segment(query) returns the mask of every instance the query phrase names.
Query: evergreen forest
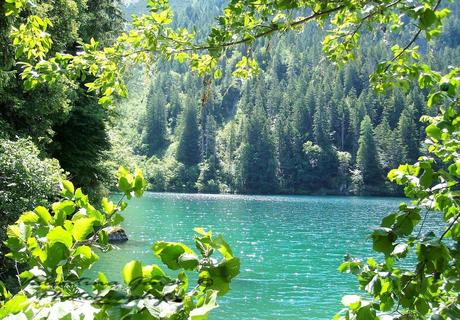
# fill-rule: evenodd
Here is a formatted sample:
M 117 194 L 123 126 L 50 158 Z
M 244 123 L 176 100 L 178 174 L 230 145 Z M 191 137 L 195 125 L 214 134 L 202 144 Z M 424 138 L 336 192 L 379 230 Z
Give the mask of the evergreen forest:
M 323 58 L 321 40 L 325 34 L 312 24 L 304 32 L 285 34 L 258 41 L 252 48 L 242 48 L 259 62 L 260 72 L 252 79 L 241 81 L 232 77 L 232 70 L 241 58 L 241 52 L 237 51 L 228 55 L 220 80 L 204 79 L 193 74 L 180 64 L 160 61 L 151 74 L 147 76 L 141 71 L 128 82 L 136 96 L 123 102 L 122 113 L 127 122 L 115 130 L 143 167 L 152 191 L 218 193 L 268 194 L 318 194 L 401 195 L 403 190 L 389 183 L 386 177 L 389 171 L 402 163 L 413 163 L 424 151 L 423 143 L 426 137 L 423 124 L 419 120 L 422 115 L 435 112 L 426 108 L 426 92 L 414 87 L 405 92 L 401 89 L 390 90 L 384 95 L 377 94 L 369 85 L 369 75 L 374 71 L 376 62 L 391 52 L 384 32 L 365 34 L 357 58 L 342 68 L 338 68 Z M 444 70 L 457 60 L 460 42 L 458 33 L 459 15 L 449 17 L 445 32 L 433 43 L 419 42 L 424 59 Z M 186 4 L 172 1 L 179 23 L 188 28 L 187 22 L 196 23 L 205 30 L 223 8 L 225 1 L 191 1 Z M 127 13 L 143 12 L 145 5 L 142 1 L 127 6 Z M 455 2 L 453 11 L 460 9 Z

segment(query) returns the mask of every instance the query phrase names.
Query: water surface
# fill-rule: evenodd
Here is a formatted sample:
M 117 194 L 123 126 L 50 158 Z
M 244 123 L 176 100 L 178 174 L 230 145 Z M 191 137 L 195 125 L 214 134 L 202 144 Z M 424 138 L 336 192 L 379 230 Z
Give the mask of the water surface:
M 120 271 L 124 264 L 135 258 L 146 263 L 158 263 L 151 251 L 151 245 L 155 240 L 180 241 L 193 246 L 193 228 L 199 226 L 212 229 L 214 233 L 222 233 L 241 260 L 241 274 L 232 284 L 232 291 L 220 300 L 220 308 L 212 312 L 211 319 L 220 320 L 236 320 L 255 319 L 259 320 L 290 319 L 330 319 L 340 308 L 341 295 L 358 291 L 356 279 L 352 275 L 341 274 L 336 271 L 346 253 L 366 258 L 371 254 L 371 245 L 367 237 L 372 226 L 377 225 L 385 214 L 395 210 L 402 199 L 369 197 L 267 196 L 197 195 L 146 193 L 143 198 L 131 201 L 125 214 L 126 220 L 123 225 L 131 239 L 118 250 L 101 256 L 101 260 L 96 265 L 95 271 L 103 271 L 114 280 L 121 280 Z

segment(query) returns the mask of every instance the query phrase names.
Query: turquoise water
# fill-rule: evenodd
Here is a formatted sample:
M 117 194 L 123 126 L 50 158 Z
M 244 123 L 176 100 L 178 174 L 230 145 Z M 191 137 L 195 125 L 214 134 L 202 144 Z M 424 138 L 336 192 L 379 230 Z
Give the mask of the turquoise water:
M 220 300 L 220 308 L 213 312 L 211 318 L 216 320 L 271 319 L 329 319 L 341 308 L 340 301 L 342 295 L 356 292 L 358 288 L 355 277 L 335 271 L 346 253 L 366 258 L 371 252 L 371 245 L 367 237 L 371 228 L 379 223 L 383 215 L 394 210 L 404 199 L 365 197 L 255 196 L 158 194 L 148 193 L 142 198 L 131 202 L 125 214 L 126 220 L 123 224 L 131 241 L 119 246 L 119 250 L 103 255 L 93 271 L 103 271 L 114 280 L 121 280 L 120 271 L 124 264 L 134 259 L 149 263 L 158 263 L 150 249 L 155 240 L 181 241 L 193 247 L 193 228 L 199 226 L 212 229 L 214 233 L 222 233 L 242 262 L 240 275 L 232 284 L 232 291 Z

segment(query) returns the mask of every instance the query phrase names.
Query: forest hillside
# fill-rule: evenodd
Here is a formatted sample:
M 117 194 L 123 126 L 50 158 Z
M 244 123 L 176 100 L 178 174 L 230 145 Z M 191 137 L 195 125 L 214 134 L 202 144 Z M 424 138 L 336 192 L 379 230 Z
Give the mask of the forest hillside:
M 365 35 L 362 48 L 355 60 L 340 68 L 325 60 L 322 54 L 321 41 L 325 34 L 314 25 L 309 25 L 300 35 L 294 32 L 260 40 L 254 48 L 242 48 L 228 56 L 220 80 L 202 79 L 177 63 L 160 62 L 148 76 L 140 70 L 130 75 L 131 98 L 122 103 L 123 117 L 130 119 L 123 126 L 116 129 L 118 138 L 124 142 L 139 159 L 150 182 L 150 189 L 156 191 L 217 193 L 222 192 L 256 194 L 401 194 L 402 190 L 387 182 L 387 173 L 401 163 L 413 163 L 422 153 L 425 134 L 420 118 L 424 114 L 433 114 L 437 110 L 427 110 L 425 99 L 427 93 L 417 88 L 390 90 L 384 95 L 377 95 L 369 85 L 369 75 L 375 70 L 376 62 L 391 54 L 388 36 L 383 31 Z M 425 60 L 444 71 L 449 64 L 458 63 L 460 39 L 458 32 L 460 20 L 454 13 L 447 21 L 444 34 L 433 43 L 418 42 Z M 207 30 L 227 2 L 219 0 L 207 1 L 172 1 L 178 25 L 191 28 L 191 22 Z M 235 80 L 231 73 L 242 54 L 249 54 L 259 62 L 261 72 L 255 77 L 245 81 Z M 145 2 L 135 1 L 125 6 L 125 15 L 146 11 Z M 459 3 L 453 3 L 453 13 L 460 10 Z

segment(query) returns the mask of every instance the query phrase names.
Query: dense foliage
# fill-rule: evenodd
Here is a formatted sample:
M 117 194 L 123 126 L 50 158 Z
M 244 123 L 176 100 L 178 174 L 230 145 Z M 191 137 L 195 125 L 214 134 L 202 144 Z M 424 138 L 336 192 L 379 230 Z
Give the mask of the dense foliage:
M 0 227 L 0 265 L 0 279 L 5 280 L 9 280 L 9 272 L 12 268 L 12 264 L 4 259 L 6 249 L 2 241 L 6 239 L 6 229 L 8 225 L 14 223 L 22 212 L 26 211 L 30 208 L 41 205 L 44 206 L 49 205 L 58 196 L 60 179 L 65 178 L 57 160 L 43 159 L 40 156 L 39 151 L 32 141 L 24 139 L 19 139 L 15 141 L 11 141 L 6 139 L 0 139 L 0 210 L 1 214 Z
M 8 14 L 10 6 L 15 6 L 14 2 L 8 1 L 1 6 L 0 38 L 2 43 L 0 50 L 0 135 L 7 139 L 14 140 L 18 137 L 29 138 L 39 149 L 43 157 L 57 159 L 64 170 L 70 174 L 70 178 L 92 194 L 103 187 L 102 182 L 107 170 L 102 170 L 101 166 L 106 159 L 102 157 L 103 151 L 110 148 L 105 125 L 109 113 L 98 106 L 97 97 L 84 89 L 80 80 L 60 79 L 54 82 L 48 81 L 41 84 L 32 89 L 22 81 L 20 74 L 23 69 L 20 62 L 23 58 L 28 61 L 45 58 L 58 52 L 77 52 L 79 43 L 95 38 L 106 44 L 111 43 L 115 31 L 123 27 L 121 13 L 115 0 L 94 1 L 90 0 L 73 0 L 52 4 L 48 1 L 34 1 L 34 6 L 28 6 L 21 15 Z M 27 32 L 18 25 L 44 27 L 44 32 L 33 31 Z M 23 45 L 29 41 L 35 42 L 37 46 L 29 50 Z M 39 45 L 41 39 L 45 42 Z M 85 133 L 80 128 L 85 128 Z
M 76 52 L 80 43 L 95 38 L 106 44 L 112 43 L 115 31 L 123 27 L 121 13 L 116 0 L 73 0 L 54 3 L 47 1 L 35 1 L 20 14 L 9 14 L 10 7 L 20 6 L 10 1 L 2 2 L 0 8 L 0 141 L 0 213 L 4 218 L 0 223 L 0 250 L 4 252 L 5 229 L 8 224 L 14 222 L 21 213 L 37 205 L 45 205 L 56 197 L 59 191 L 59 182 L 61 171 L 65 172 L 68 178 L 81 187 L 95 199 L 100 199 L 110 185 L 111 168 L 107 167 L 108 151 L 111 147 L 108 134 L 108 120 L 111 114 L 98 105 L 96 95 L 87 92 L 82 86 L 82 80 L 61 79 L 55 82 L 48 81 L 40 84 L 33 88 L 28 87 L 21 79 L 21 57 L 31 62 L 35 54 L 40 60 L 61 51 Z M 26 32 L 21 25 L 30 27 L 35 26 L 45 28 L 44 32 Z M 38 41 L 36 47 L 29 51 L 23 45 L 29 41 Z M 12 270 L 5 267 L 0 277 L 3 279 Z M 6 262 L 2 253 L 0 257 L 0 265 L 4 266 Z M 41 38 L 45 43 L 38 44 Z
M 7 300 L 0 308 L 0 319 L 14 314 L 16 318 L 25 317 L 31 319 L 93 318 L 98 319 L 116 318 L 125 319 L 206 319 L 209 311 L 217 307 L 216 300 L 218 295 L 222 296 L 228 291 L 230 282 L 239 272 L 239 262 L 221 236 L 213 237 L 212 233 L 196 227 L 195 243 L 201 254 L 201 258 L 185 244 L 160 241 L 154 244 L 152 251 L 170 270 L 182 270 L 176 278 L 171 278 L 157 265 L 142 265 L 140 261 L 134 260 L 126 264 L 122 271 L 124 286 L 109 281 L 102 272 L 92 284 L 92 292 L 87 292 L 83 286 L 85 273 L 99 259 L 94 249 L 99 249 L 105 254 L 113 248 L 108 242 L 110 229 L 118 226 L 123 220 L 121 213 L 128 205 L 123 199 L 142 196 L 147 184 L 139 170 L 134 176 L 121 166 L 118 172 L 118 190 L 123 194 L 116 204 L 106 198 L 102 198 L 101 211 L 94 208 L 80 188 L 76 189 L 70 181 L 63 181 L 60 201 L 52 203 L 51 210 L 43 206 L 38 206 L 32 211 L 28 211 L 21 215 L 15 224 L 9 226 L 6 244 L 10 250 L 9 257 L 19 264 L 27 266 L 27 270 L 17 275 L 21 290 L 13 296 L 1 283 L 0 297 Z M 186 271 L 197 271 L 197 285 L 190 290 Z M 222 257 L 219 261 L 214 256 L 219 251 Z
M 387 317 L 389 319 L 458 319 L 460 315 L 459 285 L 460 271 L 460 209 L 458 183 L 460 177 L 459 138 L 459 108 L 460 104 L 459 85 L 460 68 L 454 68 L 446 75 L 428 72 L 423 75 L 432 84 L 428 106 L 442 105 L 440 114 L 433 117 L 425 116 L 421 119 L 428 124 L 426 129 L 428 153 L 412 165 L 402 165 L 388 173 L 389 179 L 404 187 L 405 195 L 413 201 L 411 205 L 401 204 L 399 210 L 383 218 L 380 226 L 372 232 L 373 250 L 384 254 L 384 260 L 370 258 L 365 261 L 349 257 L 338 269 L 343 272 L 350 272 L 357 275 L 361 289 L 366 291 L 372 299 L 357 295 L 344 296 L 342 302 L 347 308 L 335 319 L 378 319 Z M 425 87 L 428 83 L 420 81 L 421 86 Z

